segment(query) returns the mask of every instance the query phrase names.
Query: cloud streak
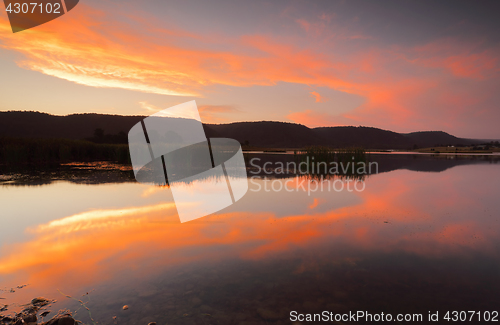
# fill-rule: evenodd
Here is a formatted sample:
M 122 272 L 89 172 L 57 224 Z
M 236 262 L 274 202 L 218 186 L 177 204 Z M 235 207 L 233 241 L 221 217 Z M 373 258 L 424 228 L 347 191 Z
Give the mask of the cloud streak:
M 315 91 L 313 91 L 309 93 L 311 96 L 311 97 L 315 98 L 315 102 L 318 103 L 327 101 L 328 99 L 323 97 L 318 93 Z
M 270 33 L 227 35 L 189 32 L 174 28 L 164 29 L 137 16 L 128 21 L 81 4 L 77 10 L 62 18 L 34 29 L 13 35 L 4 16 L 0 16 L 0 39 L 2 47 L 21 53 L 25 58 L 17 63 L 24 68 L 87 86 L 105 88 L 116 88 L 172 96 L 210 97 L 214 86 L 252 87 L 257 85 L 271 87 L 281 82 L 328 88 L 364 97 L 366 103 L 346 113 L 336 107 L 333 100 L 328 101 L 329 109 L 305 107 L 302 111 L 290 112 L 280 118 L 312 126 L 325 126 L 342 124 L 369 125 L 401 131 L 428 129 L 462 130 L 467 123 L 489 123 L 496 116 L 494 102 L 498 99 L 495 91 L 485 92 L 485 88 L 492 89 L 500 78 L 499 49 L 491 44 L 487 46 L 479 41 L 469 42 L 448 37 L 416 46 L 377 46 L 376 39 L 369 35 L 347 33 L 346 29 L 334 32 L 333 14 L 320 14 L 315 22 L 300 18 L 290 18 L 295 27 L 304 33 L 281 39 Z M 216 123 L 227 121 L 224 116 L 232 112 L 225 103 L 201 109 L 202 116 L 207 122 Z M 325 103 L 326 99 L 317 92 L 311 91 L 316 103 Z M 151 105 L 141 104 L 143 108 L 151 110 Z M 283 106 L 293 99 L 284 98 Z M 324 51 L 323 44 L 328 44 L 328 50 Z M 305 41 L 309 42 L 312 46 L 304 46 Z M 477 106 L 482 113 L 477 115 Z M 370 42 L 366 46 L 359 42 Z M 456 114 L 459 109 L 464 115 Z M 471 133 L 475 127 L 469 127 Z

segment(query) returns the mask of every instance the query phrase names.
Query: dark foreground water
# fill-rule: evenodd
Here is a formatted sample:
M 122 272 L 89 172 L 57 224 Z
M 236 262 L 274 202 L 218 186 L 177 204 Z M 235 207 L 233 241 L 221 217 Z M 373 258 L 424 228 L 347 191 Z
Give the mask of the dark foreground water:
M 250 179 L 248 194 L 235 204 L 211 216 L 180 224 L 169 188 L 135 184 L 128 175 L 98 178 L 76 173 L 62 177 L 56 173 L 43 178 L 4 176 L 0 191 L 0 309 L 7 304 L 3 314 L 12 313 L 36 296 L 59 300 L 49 308 L 54 313 L 65 307 L 76 313 L 76 317 L 87 324 L 233 324 L 322 324 L 318 321 L 307 322 L 307 314 L 327 312 L 331 315 L 364 312 L 376 316 L 391 314 L 393 323 L 427 323 L 429 315 L 438 313 L 439 323 L 453 323 L 454 312 L 466 311 L 469 324 L 483 323 L 487 316 L 491 323 L 500 307 L 500 166 L 496 157 L 460 157 L 438 158 L 403 155 L 375 156 L 379 163 L 379 173 L 365 178 L 363 189 L 349 191 L 347 180 L 343 191 L 331 190 L 334 179 L 325 180 L 323 190 L 317 188 L 317 181 L 306 178 L 274 177 Z M 381 323 L 362 317 L 356 321 L 344 318 L 343 324 L 366 324 Z M 397 320 L 398 313 L 416 321 Z M 443 319 L 449 310 L 450 322 Z M 298 321 L 300 314 L 304 314 L 304 321 Z

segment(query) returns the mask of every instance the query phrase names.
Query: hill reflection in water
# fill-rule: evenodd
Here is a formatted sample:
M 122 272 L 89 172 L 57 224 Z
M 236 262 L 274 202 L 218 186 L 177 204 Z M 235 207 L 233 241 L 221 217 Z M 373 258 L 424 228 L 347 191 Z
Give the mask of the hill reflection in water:
M 380 173 L 366 178 L 364 191 L 321 192 L 309 193 L 299 189 L 290 192 L 257 190 L 257 185 L 251 183 L 249 192 L 239 203 L 208 217 L 180 224 L 168 188 L 128 183 L 85 185 L 58 181 L 45 186 L 1 187 L 6 215 L 2 221 L 2 236 L 0 260 L 0 287 L 7 288 L 26 283 L 31 285 L 14 293 L 0 293 L 9 304 L 40 296 L 59 299 L 57 307 L 79 308 L 79 304 L 60 295 L 56 289 L 76 297 L 92 290 L 89 306 L 94 319 L 111 324 L 115 315 L 121 324 L 160 323 L 191 324 L 286 324 L 292 309 L 302 313 L 323 311 L 344 312 L 360 310 L 389 313 L 409 312 L 427 315 L 427 311 L 464 310 L 495 310 L 498 306 L 500 259 L 499 253 L 500 207 L 498 201 L 500 170 L 497 164 L 471 161 L 446 168 L 437 160 L 436 172 L 416 172 L 406 157 Z M 271 178 L 278 182 L 286 182 L 290 178 Z M 131 307 L 126 313 L 121 308 L 125 303 Z M 89 323 L 86 314 L 80 313 L 80 318 Z M 262 186 L 268 179 L 255 179 Z M 390 170 L 397 165 L 407 167 Z M 32 205 L 20 206 L 28 200 Z

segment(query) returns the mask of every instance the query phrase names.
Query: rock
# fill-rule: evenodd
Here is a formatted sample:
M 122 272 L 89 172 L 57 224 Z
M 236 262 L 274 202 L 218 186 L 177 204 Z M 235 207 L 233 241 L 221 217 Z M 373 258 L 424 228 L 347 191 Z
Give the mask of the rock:
M 6 316 L 0 315 L 0 322 L 3 322 L 9 324 L 14 321 L 14 319 L 8 316 Z
M 128 310 L 129 308 L 129 306 L 127 305 L 125 305 L 121 308 L 124 310 Z
M 48 305 L 55 302 L 42 297 L 39 297 L 32 300 L 30 304 L 24 306 L 27 307 L 23 309 L 21 313 L 16 314 L 14 318 L 4 316 L 0 315 L 0 324 L 21 325 L 36 325 L 38 320 L 37 313 L 41 307 Z M 47 322 L 40 323 L 40 325 L 75 325 L 76 322 L 69 312 L 63 314 L 61 313 L 55 316 Z M 51 311 L 45 311 L 40 314 L 40 317 L 44 317 L 51 313 Z
M 20 318 L 16 318 L 14 323 L 12 324 L 15 325 L 24 325 L 23 320 Z
M 75 325 L 75 321 L 72 317 L 68 316 L 64 316 L 60 318 L 59 317 L 57 324 L 58 325 Z
M 51 301 L 47 299 L 42 297 L 37 297 L 39 298 L 34 298 L 31 302 L 31 303 L 33 306 L 42 307 L 47 305 L 51 303 Z
M 50 309 L 49 311 L 42 312 L 40 315 L 41 317 L 45 317 L 49 314 L 51 313 Z
M 40 324 L 43 325 L 75 325 L 76 323 L 75 319 L 68 314 L 64 314 L 62 315 L 58 315 L 53 318 L 47 322 Z
M 36 314 L 40 308 L 36 306 L 30 306 L 28 307 L 24 309 L 23 309 L 22 313 L 25 314 Z
M 26 314 L 28 315 L 24 315 L 22 318 L 25 324 L 36 324 L 37 320 L 37 318 L 36 314 Z

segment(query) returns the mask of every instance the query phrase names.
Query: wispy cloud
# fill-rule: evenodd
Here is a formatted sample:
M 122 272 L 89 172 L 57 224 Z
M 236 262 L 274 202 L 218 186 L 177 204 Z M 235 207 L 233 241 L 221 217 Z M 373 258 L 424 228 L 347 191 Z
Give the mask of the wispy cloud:
M 72 12 L 71 21 L 61 22 L 57 20 L 32 30 L 14 35 L 8 31 L 8 22 L 0 17 L 0 39 L 4 44 L 4 48 L 17 51 L 24 55 L 25 59 L 17 63 L 22 67 L 87 86 L 110 88 L 118 88 L 165 95 L 182 96 L 199 96 L 198 90 L 200 85 L 203 81 L 196 80 L 188 74 L 179 71 L 168 57 L 167 52 L 177 56 L 183 55 L 179 49 L 171 49 L 167 46 L 159 47 L 154 44 L 148 44 L 144 42 L 138 33 L 128 32 L 130 28 L 108 17 L 102 12 L 97 11 L 81 4 L 79 10 Z M 114 28 L 107 26 L 102 29 L 94 27 L 106 25 L 107 18 L 118 26 Z
M 116 20 L 110 15 L 93 9 L 81 4 L 78 11 L 73 12 L 68 19 L 63 21 L 57 20 L 32 30 L 14 35 L 10 32 L 7 20 L 0 18 L 0 38 L 5 48 L 22 53 L 25 59 L 17 63 L 22 67 L 80 84 L 95 87 L 119 88 L 166 95 L 189 96 L 201 96 L 206 87 L 212 85 L 226 85 L 243 87 L 257 85 L 271 86 L 281 81 L 313 84 L 317 82 L 317 76 L 323 74 L 320 70 L 328 68 L 331 72 L 319 79 L 329 78 L 328 84 L 337 87 L 346 87 L 347 83 L 331 75 L 340 67 L 329 62 L 327 58 L 309 51 L 305 51 L 291 44 L 281 43 L 265 35 L 246 35 L 232 40 L 237 51 L 220 50 L 208 49 L 206 43 L 212 40 L 205 38 L 192 38 L 195 46 L 188 46 L 182 43 L 177 35 L 166 37 L 168 31 L 155 29 L 151 36 L 144 38 L 145 31 L 134 30 L 128 25 Z M 213 43 L 217 44 L 218 40 L 213 38 Z
M 144 101 L 139 102 L 139 103 L 142 109 L 146 110 L 149 114 L 154 113 L 159 111 L 162 110 L 154 105 L 150 104 L 149 103 L 145 101 Z
M 309 93 L 311 96 L 311 97 L 315 98 L 315 102 L 319 103 L 327 101 L 328 99 L 323 97 L 318 93 L 315 91 L 313 91 Z
M 377 44 L 369 35 L 347 30 L 331 31 L 335 18 L 333 14 L 320 14 L 315 21 L 294 17 L 290 22 L 307 33 L 282 39 L 270 33 L 214 36 L 210 34 L 187 32 L 178 28 L 164 29 L 147 23 L 136 26 L 80 3 L 79 8 L 66 18 L 57 20 L 34 29 L 13 35 L 4 16 L 0 16 L 0 39 L 3 48 L 21 53 L 25 58 L 17 63 L 24 68 L 92 87 L 118 88 L 157 94 L 181 96 L 210 96 L 214 86 L 250 87 L 255 86 L 273 86 L 281 82 L 328 88 L 365 97 L 365 103 L 347 113 L 337 114 L 335 108 L 311 111 L 293 112 L 287 117 L 298 122 L 317 121 L 369 125 L 399 130 L 408 130 L 449 127 L 449 131 L 456 130 L 468 124 L 491 123 L 496 113 L 495 100 L 498 91 L 484 91 L 497 88 L 500 72 L 499 47 L 464 42 L 450 37 L 417 46 Z M 216 106 L 200 110 L 203 119 L 208 122 L 225 122 L 225 115 L 237 113 L 228 106 Z M 326 100 L 317 91 L 310 92 L 318 104 Z M 357 43 L 349 51 L 343 50 L 341 41 Z M 141 106 L 145 111 L 153 112 L 156 108 L 144 101 Z M 370 39 L 367 46 L 361 45 L 360 39 Z M 476 107 L 481 107 L 482 114 L 477 114 Z M 316 44 L 304 47 L 305 41 Z M 464 114 L 456 114 L 457 106 Z M 324 43 L 330 50 L 325 51 Z M 136 15 L 134 21 L 141 20 Z

